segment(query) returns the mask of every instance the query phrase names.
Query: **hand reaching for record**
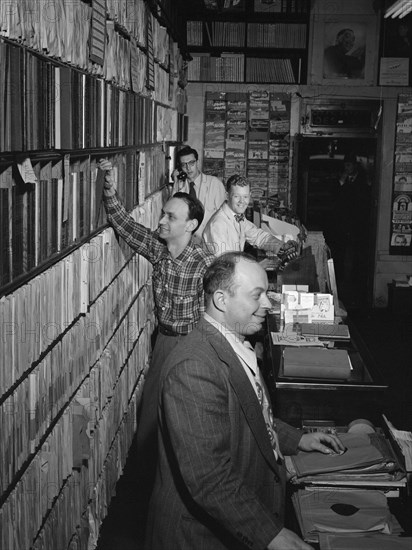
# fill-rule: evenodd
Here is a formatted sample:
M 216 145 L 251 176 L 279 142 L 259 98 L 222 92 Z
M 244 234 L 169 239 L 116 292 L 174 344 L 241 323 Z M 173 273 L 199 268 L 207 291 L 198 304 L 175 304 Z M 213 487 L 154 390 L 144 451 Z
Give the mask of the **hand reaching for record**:
M 277 267 L 278 271 L 282 271 L 290 261 L 298 257 L 299 245 L 295 240 L 289 240 L 281 246 L 277 254 L 281 264 Z

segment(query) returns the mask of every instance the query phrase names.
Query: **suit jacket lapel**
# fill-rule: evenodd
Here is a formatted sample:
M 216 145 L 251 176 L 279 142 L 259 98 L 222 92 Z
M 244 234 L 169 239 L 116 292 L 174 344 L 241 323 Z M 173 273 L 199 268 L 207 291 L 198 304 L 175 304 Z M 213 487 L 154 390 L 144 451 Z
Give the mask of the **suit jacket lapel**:
M 260 450 L 274 470 L 278 469 L 273 450 L 271 446 L 262 412 L 257 397 L 245 372 L 236 354 L 224 336 L 212 325 L 202 318 L 197 327 L 205 335 L 221 361 L 227 365 L 229 369 L 229 381 L 238 397 L 240 405 L 247 421 L 254 435 Z

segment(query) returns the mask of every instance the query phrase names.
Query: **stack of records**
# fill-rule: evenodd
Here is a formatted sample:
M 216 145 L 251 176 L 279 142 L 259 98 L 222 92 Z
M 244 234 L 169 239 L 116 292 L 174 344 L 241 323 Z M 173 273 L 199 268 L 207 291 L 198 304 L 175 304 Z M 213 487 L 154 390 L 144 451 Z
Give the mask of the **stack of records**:
M 330 534 L 319 534 L 320 550 L 377 550 L 410 550 L 412 547 L 412 537 L 402 537 L 397 535 L 377 534 L 348 534 L 344 535 Z
M 293 494 L 292 499 L 296 514 L 304 540 L 311 542 L 318 542 L 320 533 L 337 533 L 341 534 L 370 533 L 383 533 L 387 534 L 400 533 L 402 530 L 399 524 L 389 510 L 386 496 L 382 491 L 370 489 L 353 489 L 321 488 L 317 487 L 300 490 Z M 355 544 L 354 548 L 359 548 Z
M 301 483 L 314 482 L 319 484 L 332 482 L 334 484 L 358 483 L 359 481 L 382 482 L 396 481 L 404 477 L 404 472 L 387 440 L 380 433 L 362 434 L 343 433 L 338 435 L 346 449 L 342 454 L 326 454 L 319 452 L 300 452 L 296 455 L 287 457 L 286 464 L 293 481 Z

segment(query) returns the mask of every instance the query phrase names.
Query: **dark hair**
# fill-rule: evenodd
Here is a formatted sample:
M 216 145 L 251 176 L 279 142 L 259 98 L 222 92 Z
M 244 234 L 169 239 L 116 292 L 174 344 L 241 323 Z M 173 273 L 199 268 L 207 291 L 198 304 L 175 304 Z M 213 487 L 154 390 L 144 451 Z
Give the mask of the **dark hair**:
M 256 263 L 258 262 L 250 255 L 243 252 L 235 252 L 231 251 L 223 254 L 216 258 L 206 270 L 203 280 L 203 285 L 205 296 L 206 304 L 209 304 L 214 293 L 218 289 L 226 291 L 233 296 L 235 284 L 234 279 L 236 264 L 242 259 Z
M 181 192 L 176 192 L 171 198 L 177 198 L 183 200 L 187 204 L 188 208 L 188 216 L 190 220 L 197 220 L 198 224 L 192 233 L 194 233 L 201 225 L 204 218 L 204 208 L 202 204 L 198 199 L 191 196 L 187 193 Z
M 182 156 L 187 156 L 192 154 L 195 156 L 196 162 L 198 159 L 198 152 L 194 149 L 189 146 L 185 146 L 177 152 L 177 159 L 179 163 Z
M 235 174 L 228 178 L 228 179 L 226 183 L 226 191 L 229 192 L 232 186 L 239 186 L 244 187 L 250 185 L 249 181 L 244 177 L 240 175 L 236 174 Z

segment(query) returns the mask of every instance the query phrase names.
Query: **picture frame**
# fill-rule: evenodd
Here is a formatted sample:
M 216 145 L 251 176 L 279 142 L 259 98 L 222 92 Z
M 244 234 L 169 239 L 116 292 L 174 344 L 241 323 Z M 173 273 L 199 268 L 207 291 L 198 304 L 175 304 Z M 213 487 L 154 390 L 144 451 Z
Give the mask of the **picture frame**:
M 348 86 L 368 86 L 375 85 L 377 77 L 378 47 L 377 17 L 371 15 L 347 16 L 338 18 L 334 15 L 319 15 L 314 17 L 312 43 L 312 59 L 310 65 L 309 84 L 314 84 Z

